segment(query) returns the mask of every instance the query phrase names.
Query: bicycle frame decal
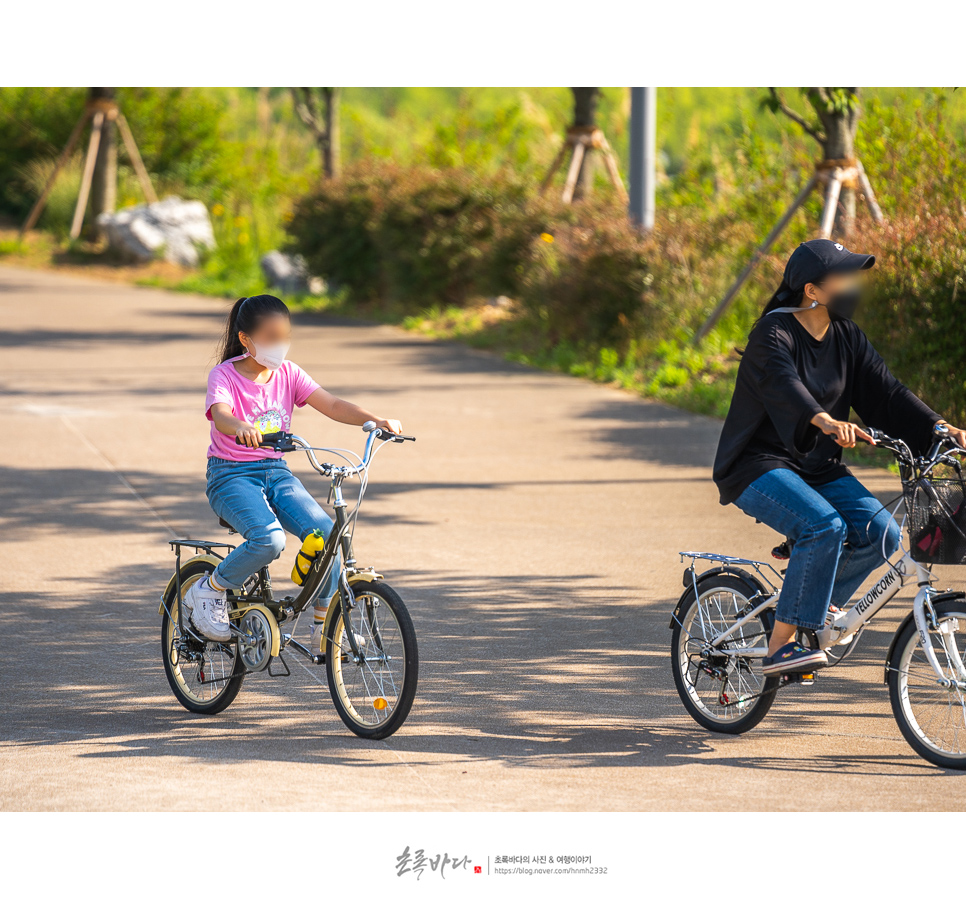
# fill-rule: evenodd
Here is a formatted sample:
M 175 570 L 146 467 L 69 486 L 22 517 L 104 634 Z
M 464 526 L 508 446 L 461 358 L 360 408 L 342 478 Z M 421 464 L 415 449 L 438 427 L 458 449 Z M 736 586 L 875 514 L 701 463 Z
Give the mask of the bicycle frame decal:
M 845 617 L 843 638 L 851 635 L 867 622 L 900 591 L 904 583 L 905 572 L 899 569 L 890 567 L 882 577 L 851 607 Z M 904 559 L 899 562 L 904 565 Z

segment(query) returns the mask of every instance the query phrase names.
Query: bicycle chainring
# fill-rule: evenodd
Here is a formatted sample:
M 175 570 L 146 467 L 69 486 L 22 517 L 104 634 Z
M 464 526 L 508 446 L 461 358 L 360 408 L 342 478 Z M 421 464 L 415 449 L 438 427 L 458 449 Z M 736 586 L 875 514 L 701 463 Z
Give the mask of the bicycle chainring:
M 242 635 L 238 637 L 238 652 L 247 670 L 256 672 L 266 669 L 272 661 L 271 649 L 272 637 L 272 628 L 265 613 L 256 607 L 247 611 L 238 623 L 238 629 Z

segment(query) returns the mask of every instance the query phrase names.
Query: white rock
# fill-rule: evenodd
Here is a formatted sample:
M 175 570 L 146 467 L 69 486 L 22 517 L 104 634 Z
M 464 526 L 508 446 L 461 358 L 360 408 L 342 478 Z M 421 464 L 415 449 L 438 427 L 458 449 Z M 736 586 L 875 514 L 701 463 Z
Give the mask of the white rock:
M 215 248 L 214 234 L 206 206 L 200 201 L 188 201 L 175 197 L 170 197 L 158 203 L 127 208 L 111 214 L 101 214 L 96 221 L 99 229 L 106 235 L 110 248 L 134 261 L 141 262 L 162 259 L 187 267 L 198 266 L 201 251 Z
M 302 255 L 291 255 L 274 250 L 265 254 L 259 262 L 268 285 L 287 293 L 307 291 L 313 294 L 325 293 L 326 285 L 323 279 L 309 275 L 307 266 Z

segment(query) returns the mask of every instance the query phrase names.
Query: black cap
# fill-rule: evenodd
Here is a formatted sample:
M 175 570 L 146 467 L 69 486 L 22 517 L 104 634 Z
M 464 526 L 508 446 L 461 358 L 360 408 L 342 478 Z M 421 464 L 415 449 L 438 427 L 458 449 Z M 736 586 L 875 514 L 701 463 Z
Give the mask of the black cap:
M 783 282 L 793 292 L 801 292 L 807 283 L 816 283 L 831 274 L 841 274 L 870 269 L 875 263 L 875 255 L 853 253 L 840 244 L 827 239 L 817 239 L 804 242 L 798 246 L 789 259 L 784 270 Z

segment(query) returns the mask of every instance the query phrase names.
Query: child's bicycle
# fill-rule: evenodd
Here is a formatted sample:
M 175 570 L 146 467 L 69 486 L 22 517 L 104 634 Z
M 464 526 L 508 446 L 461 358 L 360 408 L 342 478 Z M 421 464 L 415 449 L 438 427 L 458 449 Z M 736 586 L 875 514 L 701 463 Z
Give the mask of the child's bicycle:
M 366 488 L 375 442 L 415 440 L 379 428 L 371 421 L 362 428 L 368 435 L 363 457 L 347 450 L 320 449 L 345 461 L 340 465 L 317 460 L 314 449 L 300 438 L 285 431 L 263 436 L 263 444 L 284 452 L 302 450 L 320 475 L 330 477 L 335 523 L 329 539 L 313 560 L 297 596 L 275 599 L 267 566 L 251 577 L 240 591 L 228 591 L 231 640 L 222 643 L 211 641 L 192 630 L 183 611 L 183 596 L 192 583 L 212 572 L 232 545 L 208 540 L 170 540 L 176 556 L 176 570 L 162 596 L 159 612 L 163 618 L 161 643 L 165 672 L 176 699 L 189 711 L 204 714 L 220 713 L 237 697 L 246 675 L 260 671 L 279 678 L 291 674 L 283 653 L 290 649 L 314 666 L 325 665 L 332 700 L 342 720 L 358 736 L 373 739 L 387 738 L 402 725 L 412 706 L 417 686 L 418 660 L 416 637 L 410 614 L 400 596 L 371 568 L 360 568 L 353 556 L 352 535 Z M 320 655 L 293 639 L 300 615 L 309 607 L 341 554 L 342 568 L 338 590 L 326 612 Z M 342 491 L 344 480 L 357 476 L 360 480 L 359 496 L 350 512 Z M 193 548 L 191 557 L 182 561 L 182 548 Z M 353 465 L 346 454 L 360 462 Z
M 966 599 L 964 591 L 941 591 L 932 586 L 931 564 L 966 564 L 966 485 L 959 457 L 963 451 L 941 432 L 926 457 L 914 457 L 906 443 L 869 428 L 877 446 L 893 451 L 898 459 L 910 545 L 864 595 L 848 610 L 829 614 L 822 630 L 798 632 L 804 646 L 824 649 L 833 665 L 852 652 L 863 627 L 913 578 L 919 589 L 910 612 L 900 625 L 888 651 L 884 675 L 894 716 L 904 737 L 917 753 L 939 767 L 962 770 L 966 768 Z M 781 685 L 812 682 L 813 674 L 764 677 L 761 670 L 783 577 L 770 563 L 712 553 L 684 552 L 679 555 L 692 561 L 684 576 L 684 591 L 672 615 L 672 670 L 677 690 L 688 712 L 703 728 L 736 735 L 750 730 L 765 717 Z M 718 564 L 703 571 L 695 571 L 697 559 Z M 773 553 L 779 558 L 787 558 L 786 543 Z

